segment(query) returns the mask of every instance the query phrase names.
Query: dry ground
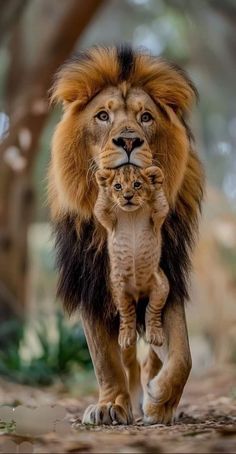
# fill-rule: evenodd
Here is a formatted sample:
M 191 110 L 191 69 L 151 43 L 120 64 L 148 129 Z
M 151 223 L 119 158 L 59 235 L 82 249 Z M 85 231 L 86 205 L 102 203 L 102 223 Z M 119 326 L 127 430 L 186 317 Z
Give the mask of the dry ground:
M 88 404 L 94 402 L 95 396 L 89 396 L 76 399 L 64 393 L 57 387 L 41 390 L 0 381 L 0 403 L 19 404 L 34 406 L 39 406 L 49 403 L 57 403 L 65 407 L 67 411 L 66 419 L 70 424 L 69 429 L 65 430 L 62 425 L 58 433 L 53 432 L 39 437 L 28 439 L 11 434 L 6 434 L 3 429 L 0 439 L 0 450 L 4 443 L 12 441 L 18 444 L 28 440 L 36 453 L 81 453 L 85 452 L 94 453 L 206 453 L 236 453 L 236 368 L 228 367 L 217 370 L 213 370 L 198 378 L 191 378 L 187 386 L 179 408 L 179 418 L 177 424 L 167 427 L 161 425 L 149 426 L 136 425 L 138 426 L 85 427 L 80 423 L 83 410 Z

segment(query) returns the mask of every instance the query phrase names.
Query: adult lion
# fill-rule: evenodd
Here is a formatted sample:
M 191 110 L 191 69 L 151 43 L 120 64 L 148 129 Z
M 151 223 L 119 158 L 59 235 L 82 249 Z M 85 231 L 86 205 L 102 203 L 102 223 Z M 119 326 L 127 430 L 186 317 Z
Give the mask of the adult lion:
M 198 215 L 202 198 L 203 174 L 200 162 L 192 147 L 192 135 L 186 123 L 186 116 L 196 96 L 196 90 L 186 74 L 180 69 L 158 58 L 122 46 L 118 48 L 93 48 L 67 63 L 59 72 L 53 89 L 52 100 L 63 103 L 64 114 L 53 136 L 49 197 L 56 235 L 57 261 L 59 272 L 59 283 L 58 292 L 69 312 L 79 309 L 99 385 L 99 402 L 87 408 L 82 421 L 95 424 L 131 423 L 140 410 L 140 403 L 143 395 L 142 408 L 146 422 L 152 423 L 169 423 L 172 419 L 181 396 L 191 368 L 191 360 L 185 319 L 184 302 L 188 297 L 187 283 L 190 265 L 190 255 L 198 223 Z M 169 280 L 170 292 L 163 316 L 163 322 L 166 341 L 163 349 L 150 346 L 148 356 L 142 368 L 143 392 L 140 382 L 140 368 L 136 358 L 136 349 L 132 347 L 121 353 L 117 342 L 118 322 L 110 294 L 109 283 L 109 266 L 105 231 L 96 221 L 93 215 L 93 209 L 97 194 L 97 186 L 94 175 L 97 168 L 115 168 L 129 162 L 142 168 L 157 163 L 162 169 L 165 176 L 164 188 L 170 207 L 170 213 L 163 227 L 163 243 L 161 265 Z M 140 327 L 143 322 L 145 300 L 137 308 Z

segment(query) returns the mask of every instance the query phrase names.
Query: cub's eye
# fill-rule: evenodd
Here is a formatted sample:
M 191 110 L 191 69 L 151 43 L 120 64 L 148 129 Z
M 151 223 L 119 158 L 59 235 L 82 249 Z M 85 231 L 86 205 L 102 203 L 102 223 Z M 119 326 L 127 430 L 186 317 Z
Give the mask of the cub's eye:
M 99 120 L 104 121 L 104 122 L 109 120 L 109 114 L 105 111 L 100 111 L 96 116 Z
M 137 181 L 135 181 L 133 185 L 135 189 L 140 189 L 142 185 L 141 182 Z
M 115 190 L 120 191 L 122 189 L 122 185 L 119 183 L 118 183 L 114 184 L 114 186 Z
M 141 116 L 141 122 L 146 123 L 152 121 L 150 120 L 154 120 L 153 119 L 152 115 L 148 112 L 144 112 Z

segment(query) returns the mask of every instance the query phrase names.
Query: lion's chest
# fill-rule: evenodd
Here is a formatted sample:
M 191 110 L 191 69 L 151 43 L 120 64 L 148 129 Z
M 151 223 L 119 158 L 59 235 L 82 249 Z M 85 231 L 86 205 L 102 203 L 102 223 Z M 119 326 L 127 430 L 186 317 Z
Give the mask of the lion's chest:
M 132 294 L 136 300 L 142 295 L 149 291 L 149 282 L 153 273 L 157 270 L 160 253 L 160 241 L 159 236 L 154 233 L 150 218 L 150 213 L 140 214 L 122 213 L 119 217 L 115 231 L 111 235 L 109 239 L 109 251 L 111 266 L 111 278 L 113 286 L 122 288 Z

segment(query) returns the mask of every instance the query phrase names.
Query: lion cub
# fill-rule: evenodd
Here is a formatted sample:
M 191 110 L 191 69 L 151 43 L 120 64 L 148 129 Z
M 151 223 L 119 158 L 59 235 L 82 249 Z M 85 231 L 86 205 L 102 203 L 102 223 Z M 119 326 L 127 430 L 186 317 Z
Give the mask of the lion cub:
M 111 268 L 110 278 L 113 298 L 120 315 L 119 343 L 122 349 L 127 348 L 136 342 L 136 310 L 135 303 L 142 297 L 150 297 L 145 313 L 146 336 L 147 342 L 160 346 L 163 342 L 163 332 L 161 322 L 161 312 L 168 296 L 169 286 L 167 278 L 159 266 L 161 251 L 161 227 L 168 213 L 168 203 L 162 188 L 163 176 L 161 169 L 155 166 L 144 169 L 140 169 L 131 165 L 127 165 L 114 170 L 106 169 L 97 171 L 96 175 L 99 191 L 94 210 L 95 215 L 100 223 L 105 227 L 108 233 L 108 246 Z

